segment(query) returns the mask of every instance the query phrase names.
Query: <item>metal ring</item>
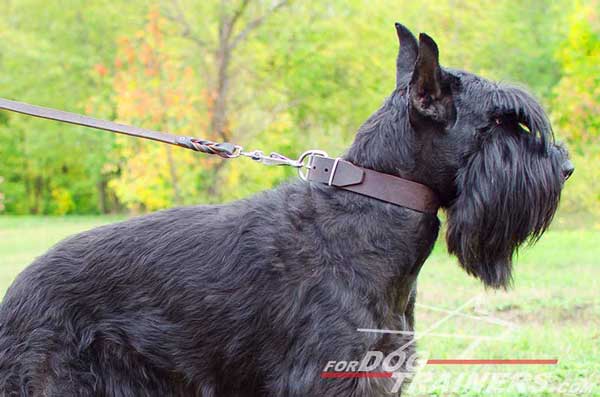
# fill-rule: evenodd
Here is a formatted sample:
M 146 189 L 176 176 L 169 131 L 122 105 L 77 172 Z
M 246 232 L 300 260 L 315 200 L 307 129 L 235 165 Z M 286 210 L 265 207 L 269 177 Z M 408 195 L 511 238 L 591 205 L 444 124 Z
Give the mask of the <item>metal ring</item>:
M 235 158 L 240 157 L 240 156 L 242 153 L 243 147 L 239 145 L 235 145 L 234 147 L 234 151 L 230 154 L 227 155 L 227 158 Z
M 297 161 L 300 166 L 298 169 L 298 175 L 301 180 L 306 181 L 308 180 L 308 172 L 303 172 L 303 168 L 311 169 L 312 165 L 312 160 L 314 156 L 328 157 L 328 155 L 325 151 L 319 150 L 308 150 L 300 155 Z M 308 157 L 308 163 L 304 166 L 304 162 Z

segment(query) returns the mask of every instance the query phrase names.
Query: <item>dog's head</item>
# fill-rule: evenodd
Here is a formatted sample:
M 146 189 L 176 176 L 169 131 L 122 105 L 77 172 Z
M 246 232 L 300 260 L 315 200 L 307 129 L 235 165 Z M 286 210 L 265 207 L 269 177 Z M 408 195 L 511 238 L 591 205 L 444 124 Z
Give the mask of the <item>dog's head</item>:
M 389 130 L 403 135 L 402 144 L 410 146 L 412 160 L 398 165 L 399 174 L 409 175 L 420 182 L 428 185 L 438 193 L 448 214 L 447 240 L 449 251 L 457 256 L 463 268 L 489 286 L 496 288 L 508 286 L 511 279 L 511 261 L 513 254 L 521 244 L 538 239 L 548 226 L 557 208 L 563 184 L 573 171 L 565 148 L 556 144 L 548 118 L 539 103 L 524 90 L 513 86 L 491 82 L 467 72 L 440 67 L 438 49 L 434 40 L 425 34 L 421 34 L 418 41 L 405 26 L 395 24 L 400 45 L 397 61 L 397 77 L 396 90 L 386 105 L 397 109 L 386 113 L 388 119 L 381 124 L 398 124 Z M 396 148 L 399 158 L 406 158 L 406 148 Z

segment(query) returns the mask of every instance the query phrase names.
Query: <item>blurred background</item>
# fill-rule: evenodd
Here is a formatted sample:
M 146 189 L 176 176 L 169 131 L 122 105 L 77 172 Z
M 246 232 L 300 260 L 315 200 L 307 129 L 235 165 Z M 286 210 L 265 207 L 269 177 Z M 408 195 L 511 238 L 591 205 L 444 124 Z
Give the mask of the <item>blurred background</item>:
M 590 380 L 592 387 L 585 395 L 599 394 L 600 318 L 600 1 L 545 0 L 415 1 L 352 0 L 319 2 L 284 0 L 240 0 L 84 1 L 0 0 L 0 96 L 159 130 L 240 144 L 247 148 L 279 152 L 294 157 L 308 148 L 320 148 L 335 156 L 348 147 L 356 130 L 394 88 L 397 45 L 394 21 L 407 25 L 415 33 L 426 31 L 438 42 L 442 64 L 528 87 L 543 103 L 552 121 L 557 138 L 567 143 L 577 170 L 566 186 L 555 224 L 536 247 L 523 250 L 518 259 L 514 291 L 486 293 L 473 310 L 483 311 L 521 325 L 508 341 L 471 346 L 469 341 L 423 339 L 421 347 L 437 358 L 454 358 L 464 351 L 477 358 L 560 358 L 559 366 L 543 369 L 554 387 L 572 379 Z M 264 167 L 245 159 L 225 161 L 174 147 L 0 111 L 0 295 L 29 261 L 66 235 L 129 216 L 179 205 L 225 202 L 275 186 L 294 175 L 294 170 Z M 484 289 L 460 271 L 440 242 L 421 277 L 421 303 L 450 308 Z M 419 311 L 419 328 L 437 320 L 435 312 Z M 471 324 L 448 322 L 446 332 L 463 332 Z M 430 383 L 425 395 L 447 393 Z M 442 293 L 450 284 L 455 292 L 450 298 Z M 466 395 L 489 395 L 466 388 Z
M 185 1 L 181 0 L 113 2 L 104 0 L 51 2 L 35 0 L 3 0 L 0 21 L 0 87 L 2 96 L 151 128 L 281 152 L 293 156 L 308 148 L 322 148 L 336 155 L 349 145 L 357 128 L 394 89 L 396 44 L 394 21 L 399 20 L 417 33 L 425 30 L 439 42 L 442 64 L 481 74 L 488 78 L 515 82 L 527 86 L 541 99 L 552 119 L 557 136 L 569 144 L 577 170 L 564 195 L 561 218 L 581 213 L 599 215 L 600 211 L 600 2 L 487 0 L 474 2 L 447 0 L 432 2 L 396 1 L 346 1 L 308 2 L 277 0 Z M 238 198 L 275 185 L 293 174 L 291 170 L 267 169 L 243 160 L 226 162 L 167 146 L 2 112 L 0 116 L 0 210 L 8 214 L 102 214 L 151 211 L 175 205 L 222 201 Z

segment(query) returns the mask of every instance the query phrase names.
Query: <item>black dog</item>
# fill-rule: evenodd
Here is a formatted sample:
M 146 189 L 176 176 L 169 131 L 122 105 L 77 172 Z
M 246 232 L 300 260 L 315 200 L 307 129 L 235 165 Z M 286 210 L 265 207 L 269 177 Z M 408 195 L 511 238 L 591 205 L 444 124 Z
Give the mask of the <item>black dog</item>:
M 412 330 L 417 276 L 437 237 L 439 226 L 437 217 L 325 185 L 297 181 L 229 205 L 178 208 L 103 227 L 71 237 L 39 258 L 15 280 L 0 308 L 0 387 L 5 396 L 375 396 L 390 394 L 396 379 L 325 379 L 321 376 L 330 361 L 358 361 L 369 351 L 392 352 L 404 345 L 409 356 L 413 351 L 410 336 L 359 332 L 356 328 Z M 490 82 L 466 72 L 439 67 L 436 42 L 423 33 L 418 42 L 404 26 L 396 24 L 402 46 L 397 61 L 397 86 L 383 106 L 362 127 L 344 158 L 357 165 L 425 184 L 436 192 L 448 216 L 447 244 L 466 271 L 493 288 L 506 287 L 511 281 L 511 256 L 520 244 L 538 238 L 548 226 L 557 207 L 563 183 L 573 170 L 564 149 L 556 145 L 547 117 L 538 103 L 522 89 Z

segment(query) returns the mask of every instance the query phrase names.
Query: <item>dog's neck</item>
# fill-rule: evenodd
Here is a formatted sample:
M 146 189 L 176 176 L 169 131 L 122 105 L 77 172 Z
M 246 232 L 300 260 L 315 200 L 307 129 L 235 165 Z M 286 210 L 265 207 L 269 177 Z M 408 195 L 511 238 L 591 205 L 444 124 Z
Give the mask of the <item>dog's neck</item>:
M 387 280 L 381 280 L 381 287 L 387 300 L 397 313 L 404 313 L 411 328 L 412 326 L 412 310 L 407 310 L 416 285 L 416 279 L 425 260 L 429 255 L 439 230 L 439 222 L 436 216 L 418 213 L 412 210 L 399 207 L 392 208 L 369 197 L 350 196 L 346 193 L 339 192 L 337 202 L 345 211 L 357 213 L 362 212 L 368 207 L 372 214 L 362 227 L 368 235 L 369 230 L 383 232 L 378 235 L 368 236 L 371 241 L 379 240 L 380 245 L 388 247 L 379 259 L 364 266 L 375 266 L 374 271 L 380 274 L 387 274 Z M 401 92 L 396 92 L 387 100 L 385 104 L 362 125 L 352 145 L 342 158 L 358 166 L 393 175 L 426 185 L 436 191 L 421 168 L 424 164 L 418 157 L 418 149 L 419 143 L 409 121 L 406 99 Z M 401 244 L 414 247 L 414 251 L 400 248 Z
M 308 252 L 319 252 L 322 257 L 321 272 L 329 269 L 343 280 L 353 283 L 353 287 L 363 292 L 366 299 L 377 303 L 377 316 L 381 316 L 380 328 L 406 329 L 412 325 L 412 312 L 408 310 L 416 285 L 416 280 L 422 265 L 430 253 L 439 231 L 439 221 L 435 215 L 422 213 L 326 185 L 297 183 L 289 187 L 290 191 L 283 193 L 288 197 L 297 197 L 301 200 L 287 204 L 302 216 L 292 222 L 301 230 L 305 230 L 318 236 L 305 239 L 299 236 L 301 251 L 313 246 L 315 240 L 320 243 Z M 393 317 L 407 320 L 405 325 L 387 321 Z
M 406 100 L 400 92 L 396 92 L 385 102 L 383 106 L 368 119 L 360 128 L 353 143 L 343 158 L 358 166 L 393 175 L 424 184 L 428 184 L 422 179 L 417 166 L 418 162 L 416 157 L 415 150 L 418 143 L 409 122 Z
M 435 135 L 435 129 L 431 127 L 419 128 L 419 132 L 415 131 L 410 121 L 409 112 L 405 90 L 396 90 L 385 102 L 382 107 L 371 116 L 360 128 L 351 146 L 342 158 L 358 166 L 389 174 L 422 184 L 430 188 L 438 196 L 441 207 L 446 207 L 452 202 L 456 195 L 454 171 L 443 164 L 434 162 L 436 155 L 432 150 L 433 144 L 427 140 Z

